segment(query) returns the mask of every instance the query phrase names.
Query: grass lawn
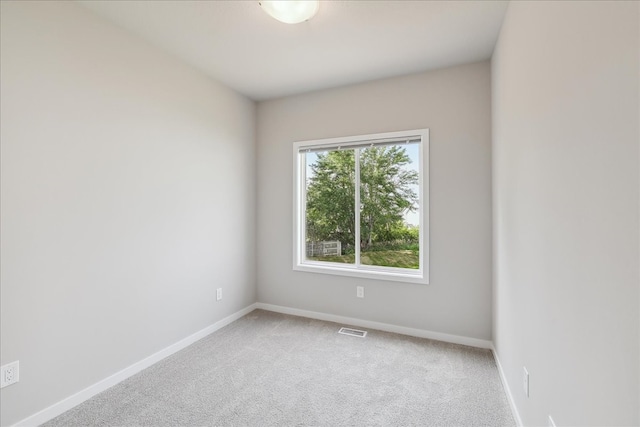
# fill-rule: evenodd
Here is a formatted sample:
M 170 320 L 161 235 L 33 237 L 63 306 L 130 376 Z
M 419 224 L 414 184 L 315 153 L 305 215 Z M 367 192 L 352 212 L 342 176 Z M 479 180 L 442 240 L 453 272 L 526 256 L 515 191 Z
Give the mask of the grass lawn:
M 361 264 L 402 268 L 406 268 L 419 269 L 419 255 L 417 251 L 407 250 L 389 251 L 379 251 L 361 252 Z M 309 257 L 310 260 L 319 261 L 343 263 L 354 263 L 355 257 L 354 253 L 349 255 L 318 257 Z

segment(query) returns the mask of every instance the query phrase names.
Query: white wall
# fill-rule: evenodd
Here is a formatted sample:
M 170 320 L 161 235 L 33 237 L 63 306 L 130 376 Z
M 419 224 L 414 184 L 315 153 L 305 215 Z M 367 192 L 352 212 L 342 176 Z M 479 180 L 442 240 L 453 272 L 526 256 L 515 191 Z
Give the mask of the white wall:
M 491 338 L 491 295 L 490 64 L 486 61 L 469 65 L 258 103 L 258 298 L 260 302 L 487 340 Z M 430 128 L 430 232 L 431 236 L 430 285 L 421 285 L 316 274 L 292 270 L 292 145 L 294 141 L 412 129 Z M 365 285 L 366 299 L 356 299 L 356 285 Z
M 2 425 L 11 424 L 42 409 L 255 302 L 255 167 L 254 154 L 255 104 L 70 2 L 1 2 L 1 232 L 1 364 L 20 359 L 21 382 L 1 390 Z M 215 302 L 215 287 L 224 287 L 224 300 Z
M 639 376 L 639 188 L 638 143 L 639 15 L 637 2 L 511 2 L 492 62 L 495 279 L 494 336 L 496 348 L 524 425 L 546 425 L 549 413 L 558 425 L 639 425 Z M 526 365 L 530 374 L 530 396 L 527 400 L 522 389 L 522 368 Z

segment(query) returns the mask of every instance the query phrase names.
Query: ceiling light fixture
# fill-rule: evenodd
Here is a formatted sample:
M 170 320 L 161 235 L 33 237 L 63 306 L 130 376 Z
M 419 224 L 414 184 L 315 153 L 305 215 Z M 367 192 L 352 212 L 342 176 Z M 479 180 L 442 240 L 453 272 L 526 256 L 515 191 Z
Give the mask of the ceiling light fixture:
M 278 1 L 274 0 L 262 0 L 258 2 L 265 12 L 279 21 L 290 24 L 296 24 L 310 19 L 317 13 L 319 6 L 319 0 L 282 0 Z

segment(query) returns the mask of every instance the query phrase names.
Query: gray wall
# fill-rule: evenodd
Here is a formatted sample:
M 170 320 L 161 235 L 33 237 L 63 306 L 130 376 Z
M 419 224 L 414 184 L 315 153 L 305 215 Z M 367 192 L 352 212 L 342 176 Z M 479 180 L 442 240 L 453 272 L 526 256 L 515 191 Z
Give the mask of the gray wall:
M 260 302 L 487 340 L 491 338 L 491 280 L 490 63 L 484 62 L 446 69 L 258 103 L 258 298 Z M 294 141 L 411 129 L 430 128 L 430 198 L 431 270 L 429 286 L 292 271 L 292 173 L 292 145 Z M 366 299 L 356 299 L 356 285 L 365 285 Z
M 102 379 L 255 302 L 255 177 L 254 144 L 255 104 L 70 2 L 1 2 L 1 9 L 1 336 L 1 364 L 20 359 L 21 382 L 1 390 L 1 425 L 14 423 Z M 215 302 L 215 287 L 224 287 L 224 300 Z
M 494 341 L 524 425 L 546 425 L 549 413 L 558 425 L 639 425 L 639 308 L 638 197 L 639 191 L 638 144 L 639 14 L 637 2 L 511 2 L 492 62 L 493 86 L 493 174 L 495 265 Z M 530 374 L 530 398 L 525 398 L 522 385 L 522 368 L 526 365 Z

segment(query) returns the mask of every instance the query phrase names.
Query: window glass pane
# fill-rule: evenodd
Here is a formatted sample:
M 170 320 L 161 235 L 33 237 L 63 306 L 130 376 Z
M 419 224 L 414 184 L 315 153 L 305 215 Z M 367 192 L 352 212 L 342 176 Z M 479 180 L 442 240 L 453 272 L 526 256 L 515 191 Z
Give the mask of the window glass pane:
M 355 157 L 354 150 L 344 151 L 329 151 L 313 152 L 304 154 L 306 179 L 305 256 L 306 260 L 355 264 Z
M 419 192 L 419 143 L 411 143 L 360 149 L 360 198 L 361 202 L 360 215 L 360 264 L 415 269 L 419 269 L 419 237 L 420 217 L 418 196 Z

